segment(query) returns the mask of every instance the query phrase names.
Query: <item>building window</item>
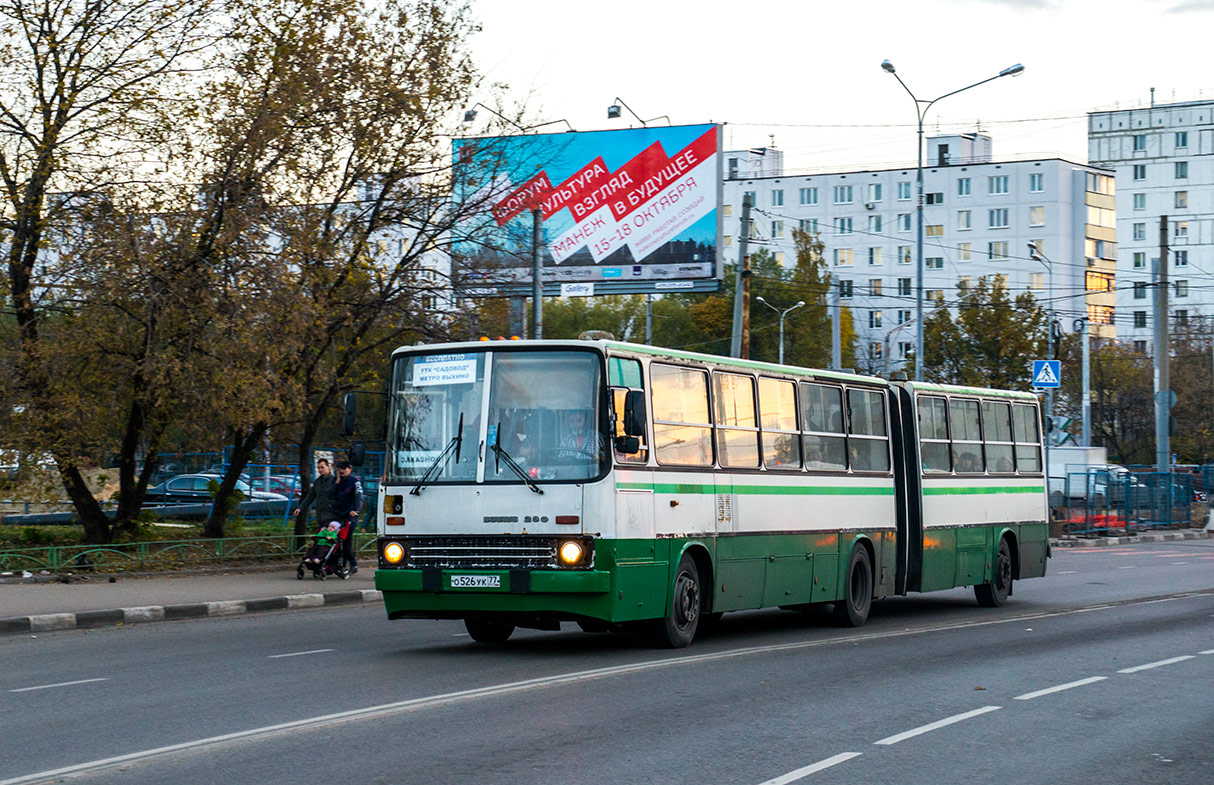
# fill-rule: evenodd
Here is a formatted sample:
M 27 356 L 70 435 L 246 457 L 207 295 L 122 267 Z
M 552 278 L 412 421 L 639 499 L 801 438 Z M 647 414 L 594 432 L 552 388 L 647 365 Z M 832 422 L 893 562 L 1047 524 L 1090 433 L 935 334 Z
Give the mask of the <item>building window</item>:
M 872 202 L 881 202 L 883 198 L 883 188 L 881 183 L 870 183 L 868 186 L 868 197 L 867 201 Z
M 943 193 L 938 192 L 934 193 L 930 193 L 926 194 L 926 205 L 939 205 L 944 203 Z
M 877 360 L 883 359 L 883 343 L 878 341 L 876 342 L 870 342 L 869 354 L 870 359 Z
M 1009 179 L 1007 175 L 1001 175 L 999 176 L 993 176 L 988 178 L 988 193 L 992 195 L 1003 194 L 1009 193 Z
M 1133 267 L 1137 269 L 1144 269 L 1146 265 L 1145 260 L 1145 252 L 1134 252 L 1133 257 Z
M 1175 147 L 1180 148 L 1188 147 L 1188 136 L 1186 131 L 1175 132 Z
M 911 187 L 911 182 L 898 182 L 898 200 L 909 200 L 912 198 Z
M 776 189 L 771 191 L 771 205 L 775 207 L 784 206 L 784 191 L 781 189 Z
M 1135 340 L 1133 343 L 1133 351 L 1136 353 L 1145 355 L 1147 352 L 1147 340 Z
M 1045 273 L 1030 273 L 1029 288 L 1030 290 L 1039 291 L 1044 288 L 1043 283 L 1044 285 Z
M 843 297 L 849 298 L 853 296 L 853 281 L 849 280 L 839 280 L 840 296 Z
M 1114 306 L 1090 305 L 1087 308 L 1089 322 L 1096 324 L 1112 324 L 1114 317 Z
M 773 239 L 784 238 L 784 223 L 781 219 L 780 221 L 772 221 L 771 235 Z
M 851 204 L 853 201 L 853 187 L 849 185 L 834 186 L 833 193 L 833 200 L 834 204 Z
M 1133 136 L 1133 151 L 1146 151 L 1146 134 L 1137 134 Z
M 872 296 L 881 296 L 883 288 L 883 279 L 870 279 L 869 288 L 869 294 Z
M 1180 298 L 1187 297 L 1189 292 L 1188 280 L 1177 280 L 1175 283 L 1175 297 Z
M 730 217 L 732 214 L 732 206 L 726 203 L 723 207 L 723 217 Z
M 1138 241 L 1145 240 L 1145 223 L 1138 222 L 1133 224 L 1133 240 Z
M 1029 211 L 1029 226 L 1043 226 L 1045 222 L 1044 219 L 1044 206 L 1030 206 Z
M 925 236 L 930 237 L 938 237 L 943 235 L 943 225 L 931 225 L 929 224 L 924 227 Z
M 868 250 L 868 261 L 869 265 L 881 265 L 883 262 L 882 248 L 878 247 L 870 247 Z
M 988 257 L 993 260 L 996 259 L 1004 259 L 1008 258 L 1008 242 L 1004 241 L 988 243 Z
M 1187 324 L 1187 310 L 1175 310 L 1174 315 L 1175 321 L 1180 324 Z
M 912 260 L 912 247 L 908 246 L 898 246 L 898 264 L 911 264 Z
M 1174 162 L 1175 179 L 1187 179 L 1187 175 L 1188 171 L 1187 166 L 1187 161 Z
M 1188 250 L 1178 250 L 1174 252 L 1174 266 L 1179 267 L 1188 266 Z
M 972 218 L 970 210 L 962 210 L 957 212 L 957 230 L 968 230 L 972 228 Z
M 853 262 L 852 248 L 843 248 L 841 249 L 834 249 L 834 262 L 835 266 L 851 266 Z
M 1147 287 L 1147 282 L 1137 281 L 1133 283 L 1133 299 L 1146 299 Z
M 1133 210 L 1146 210 L 1146 195 L 1143 193 L 1133 194 Z
M 1136 328 L 1145 328 L 1147 325 L 1147 315 L 1146 311 L 1135 311 L 1133 315 L 1133 326 Z
M 1097 226 L 1109 228 L 1115 228 L 1115 210 L 1107 208 L 1101 208 L 1089 205 L 1087 208 L 1087 223 Z
M 970 261 L 972 258 L 972 244 L 968 242 L 957 244 L 958 257 L 958 261 Z
M 905 324 L 910 322 L 912 317 L 910 310 L 898 310 L 897 315 L 897 324 Z
M 941 306 L 944 302 L 944 289 L 934 289 L 925 291 L 926 299 L 930 300 Z
M 816 234 L 819 228 L 818 223 L 818 219 L 814 218 L 815 219 L 801 219 L 799 222 L 799 229 L 803 232 Z
M 988 228 L 1007 228 L 1009 225 L 1009 210 L 1006 208 L 1000 208 L 998 209 L 992 209 L 988 211 Z
M 927 269 L 943 270 L 943 257 L 926 257 L 924 261 L 925 267 Z
M 882 312 L 879 310 L 874 310 L 869 312 L 869 329 L 882 328 Z
M 912 279 L 907 277 L 897 279 L 898 283 L 897 292 L 899 296 L 907 296 L 911 295 Z
M 1115 278 L 1113 274 L 1091 270 L 1087 270 L 1085 274 L 1085 287 L 1086 291 L 1099 292 L 1110 292 L 1114 290 L 1114 282 Z
M 959 197 L 970 196 L 972 192 L 971 178 L 959 178 L 957 181 L 957 194 Z
M 1187 209 L 1187 191 L 1176 191 L 1174 194 L 1174 207 L 1177 209 Z
M 1146 164 L 1135 164 L 1132 169 L 1133 179 L 1135 181 L 1142 181 L 1146 179 Z
M 882 216 L 876 215 L 870 215 L 868 222 L 868 229 L 870 233 L 878 234 L 882 232 L 883 224 Z
M 1174 237 L 1179 238 L 1188 236 L 1188 230 L 1187 221 L 1176 221 L 1174 224 Z
M 1032 193 L 1040 193 L 1044 191 L 1043 183 L 1044 177 L 1042 173 L 1031 173 L 1029 176 L 1029 191 Z
M 835 232 L 840 235 L 851 234 L 853 230 L 852 225 L 853 218 L 849 217 L 837 217 L 834 222 Z
M 775 259 L 778 265 L 782 267 L 784 266 L 785 258 L 784 252 L 775 252 Z
M 799 189 L 799 200 L 801 205 L 818 205 L 818 191 L 817 187 L 806 187 Z
M 731 247 L 733 239 L 731 235 L 725 235 L 723 239 L 724 239 L 724 243 L 725 247 Z
M 911 230 L 911 214 L 899 214 L 897 217 L 897 225 L 898 231 L 907 232 Z
M 900 358 L 904 360 L 907 359 L 912 349 L 912 344 L 909 342 L 899 342 L 899 348 Z

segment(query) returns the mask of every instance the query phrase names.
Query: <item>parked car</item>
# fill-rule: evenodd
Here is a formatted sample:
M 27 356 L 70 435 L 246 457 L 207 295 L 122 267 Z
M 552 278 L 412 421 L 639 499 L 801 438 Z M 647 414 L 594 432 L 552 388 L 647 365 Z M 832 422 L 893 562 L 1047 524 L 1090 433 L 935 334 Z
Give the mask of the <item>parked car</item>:
M 209 488 L 212 481 L 218 484 L 223 478 L 218 474 L 186 474 L 174 477 L 148 489 L 146 499 L 147 503 L 174 504 L 203 504 L 210 503 L 213 497 Z M 246 500 L 259 501 L 284 501 L 288 498 L 283 494 L 253 490 L 245 481 L 238 480 L 235 488 L 245 495 Z
M 301 484 L 299 478 L 289 475 L 270 475 L 268 485 L 264 476 L 253 477 L 249 483 L 254 491 L 265 491 L 284 495 L 284 496 L 297 498 L 301 496 L 300 488 Z

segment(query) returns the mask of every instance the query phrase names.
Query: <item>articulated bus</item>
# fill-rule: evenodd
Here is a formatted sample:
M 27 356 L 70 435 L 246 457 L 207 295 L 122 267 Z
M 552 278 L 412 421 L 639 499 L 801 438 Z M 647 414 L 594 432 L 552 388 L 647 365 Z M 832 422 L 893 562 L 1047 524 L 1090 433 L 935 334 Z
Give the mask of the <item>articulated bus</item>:
M 378 513 L 378 568 L 375 579 L 390 618 L 461 619 L 476 642 L 501 644 L 519 627 L 553 630 L 570 620 L 589 632 L 643 628 L 662 646 L 687 646 L 700 626 L 726 612 L 769 607 L 802 610 L 821 605 L 845 625 L 863 625 L 875 598 L 972 586 L 980 606 L 1000 607 L 1012 592 L 1013 580 L 1044 575 L 1050 552 L 1038 400 L 1029 393 L 908 382 L 705 355 L 613 341 L 514 340 L 407 347 L 393 353 L 385 467 Z

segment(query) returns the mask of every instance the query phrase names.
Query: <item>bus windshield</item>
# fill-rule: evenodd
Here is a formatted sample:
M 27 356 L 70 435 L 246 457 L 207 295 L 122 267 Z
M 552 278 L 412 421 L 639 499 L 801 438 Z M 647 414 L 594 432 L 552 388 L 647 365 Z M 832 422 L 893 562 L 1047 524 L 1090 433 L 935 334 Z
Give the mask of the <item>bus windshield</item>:
M 608 459 L 600 357 L 591 352 L 578 350 L 508 351 L 415 355 L 398 358 L 394 370 L 387 474 L 390 481 L 432 484 L 481 482 L 510 483 L 589 480 L 603 473 Z

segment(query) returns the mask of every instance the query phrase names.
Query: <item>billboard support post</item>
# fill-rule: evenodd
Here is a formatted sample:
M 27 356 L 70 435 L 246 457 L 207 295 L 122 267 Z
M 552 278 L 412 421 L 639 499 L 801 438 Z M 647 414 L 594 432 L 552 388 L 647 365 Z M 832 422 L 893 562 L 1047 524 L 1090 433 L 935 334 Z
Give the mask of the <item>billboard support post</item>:
M 739 253 L 735 279 L 734 304 L 730 356 L 735 357 L 743 357 L 743 332 L 744 306 L 743 299 L 744 281 L 747 276 L 748 248 L 750 214 L 752 206 L 752 199 L 748 194 L 743 197 L 739 246 Z
M 542 241 L 542 217 L 540 208 L 532 209 L 533 225 L 532 263 L 533 285 L 533 316 L 532 339 L 542 339 L 542 299 L 543 289 L 540 245 Z

